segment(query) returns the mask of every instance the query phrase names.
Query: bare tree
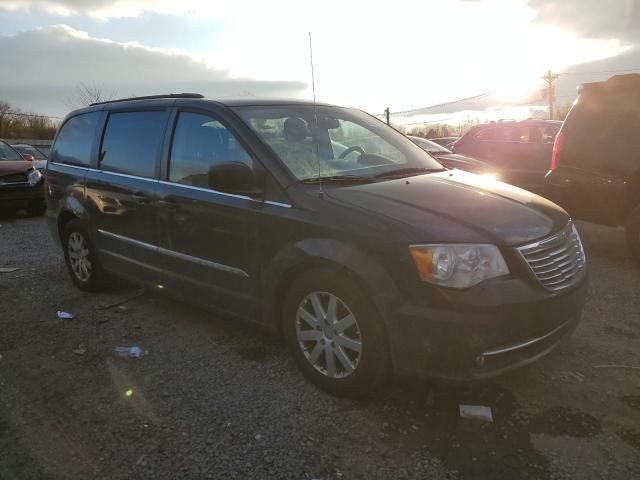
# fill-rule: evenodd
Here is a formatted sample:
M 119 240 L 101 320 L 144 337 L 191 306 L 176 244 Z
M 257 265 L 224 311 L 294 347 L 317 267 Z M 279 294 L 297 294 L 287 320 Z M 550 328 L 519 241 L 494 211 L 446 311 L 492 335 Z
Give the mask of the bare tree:
M 26 113 L 4 101 L 0 100 L 0 138 L 16 139 L 21 138 L 44 139 L 52 139 L 55 133 L 57 125 L 51 118 L 44 116 L 31 113 Z
M 116 95 L 114 91 L 106 91 L 103 85 L 91 84 L 81 82 L 67 95 L 65 103 L 69 108 L 73 109 L 85 107 L 95 103 L 107 101 L 114 99 Z

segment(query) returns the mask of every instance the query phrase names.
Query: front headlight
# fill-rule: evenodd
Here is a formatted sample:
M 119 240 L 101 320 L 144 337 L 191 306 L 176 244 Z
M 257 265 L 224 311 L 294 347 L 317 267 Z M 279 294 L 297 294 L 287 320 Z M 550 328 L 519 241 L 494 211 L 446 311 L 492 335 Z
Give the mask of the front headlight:
M 426 244 L 424 245 L 411 245 L 409 248 L 421 279 L 427 282 L 442 286 L 461 289 L 470 287 L 479 283 L 484 280 L 508 274 L 509 270 L 503 257 L 498 248 L 491 244 Z
M 38 170 L 34 170 L 29 173 L 27 179 L 29 187 L 33 187 L 37 185 L 43 180 L 43 176 L 41 172 Z

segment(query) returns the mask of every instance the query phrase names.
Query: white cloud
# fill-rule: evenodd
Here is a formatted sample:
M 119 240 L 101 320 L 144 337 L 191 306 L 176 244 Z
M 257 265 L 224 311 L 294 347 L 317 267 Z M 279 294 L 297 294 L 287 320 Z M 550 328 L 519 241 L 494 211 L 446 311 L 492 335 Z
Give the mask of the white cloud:
M 132 43 L 124 44 L 104 39 L 91 38 L 88 34 L 63 25 L 59 25 L 21 33 L 11 37 L 0 37 L 0 71 L 12 73 L 0 76 L 0 91 L 19 107 L 32 109 L 42 113 L 65 112 L 65 96 L 80 82 L 102 86 L 123 96 L 188 91 L 200 92 L 211 98 L 248 95 L 265 96 L 294 96 L 307 89 L 305 83 L 268 80 L 264 81 L 233 77 L 227 71 L 213 68 L 202 60 L 181 52 L 147 47 Z
M 378 114 L 387 106 L 396 111 L 423 106 L 494 90 L 506 101 L 517 103 L 522 96 L 540 88 L 540 78 L 546 70 L 612 56 L 625 51 L 628 36 L 621 35 L 621 39 L 595 33 L 603 28 L 569 28 L 564 24 L 574 17 L 578 23 L 600 18 L 615 33 L 615 19 L 609 25 L 603 19 L 619 17 L 619 9 L 591 0 L 587 11 L 574 12 L 581 3 L 577 0 L 513 0 L 372 2 L 363 0 L 279 1 L 236 0 L 220 6 L 220 2 L 193 0 L 9 0 L 0 4 L 0 8 L 58 11 L 81 18 L 84 13 L 116 24 L 120 16 L 141 16 L 150 11 L 182 18 L 195 18 L 209 22 L 216 31 L 216 43 L 203 43 L 190 53 L 143 48 L 134 44 L 115 44 L 91 38 L 84 39 L 92 46 L 100 45 L 101 58 L 84 52 L 80 63 L 63 57 L 63 64 L 68 63 L 66 78 L 89 81 L 121 85 L 144 85 L 140 78 L 154 76 L 170 60 L 172 82 L 213 77 L 224 82 L 234 78 L 258 78 L 275 82 L 286 80 L 296 85 L 310 82 L 308 32 L 313 31 L 317 96 L 319 100 L 361 107 Z M 82 33 L 67 31 L 57 36 L 78 40 L 69 55 L 78 55 Z M 177 21 L 175 31 L 158 32 L 158 37 L 185 35 Z M 105 63 L 99 59 L 118 51 L 114 61 Z M 239 82 L 236 86 L 224 85 L 241 92 L 248 89 Z M 143 75 L 139 65 L 143 58 L 148 64 Z M 54 67 L 52 83 L 60 82 Z M 626 5 L 635 0 L 619 0 Z M 119 61 L 125 51 L 127 60 Z M 68 17 L 69 24 L 77 17 Z

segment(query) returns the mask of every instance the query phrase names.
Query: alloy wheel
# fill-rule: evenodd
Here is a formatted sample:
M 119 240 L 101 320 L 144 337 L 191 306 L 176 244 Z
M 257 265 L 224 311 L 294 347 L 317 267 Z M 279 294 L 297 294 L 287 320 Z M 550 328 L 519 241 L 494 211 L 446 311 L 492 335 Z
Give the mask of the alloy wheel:
M 72 270 L 75 276 L 82 282 L 86 282 L 91 278 L 92 265 L 89 259 L 89 249 L 86 241 L 84 237 L 81 233 L 74 231 L 69 235 L 67 243 L 67 251 Z
M 345 302 L 331 293 L 315 291 L 303 298 L 298 307 L 296 317 L 296 330 L 298 343 L 308 361 L 317 371 L 330 378 L 343 378 L 348 376 L 356 370 L 362 354 L 362 338 L 359 326 L 356 318 Z

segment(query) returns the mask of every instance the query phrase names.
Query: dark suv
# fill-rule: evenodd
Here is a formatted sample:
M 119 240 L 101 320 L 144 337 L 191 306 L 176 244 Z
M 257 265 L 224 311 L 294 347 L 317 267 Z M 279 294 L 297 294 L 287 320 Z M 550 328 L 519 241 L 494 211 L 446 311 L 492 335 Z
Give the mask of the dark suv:
M 586 289 L 586 260 L 578 234 L 566 212 L 550 202 L 528 192 L 466 172 L 449 171 L 396 130 L 358 110 L 304 102 L 271 102 L 254 100 L 215 102 L 190 94 L 110 102 L 75 111 L 65 119 L 55 139 L 48 164 L 48 217 L 53 234 L 61 240 L 70 277 L 81 290 L 97 290 L 108 275 L 122 276 L 237 318 L 252 320 L 282 334 L 302 372 L 318 386 L 340 395 L 360 395 L 380 385 L 392 371 L 410 375 L 432 375 L 460 379 L 481 379 L 533 361 L 550 351 L 579 321 Z
M 545 177 L 550 167 L 554 140 L 562 125 L 562 122 L 546 120 L 527 120 L 516 122 L 512 121 L 478 125 L 471 128 L 453 145 L 452 150 L 457 154 L 467 155 L 484 161 L 493 167 L 500 179 L 508 183 L 545 196 L 547 192 Z
M 607 81 L 583 85 L 578 100 L 570 112 L 556 140 L 551 167 L 546 179 L 551 186 L 551 198 L 559 202 L 575 216 L 592 222 L 614 226 L 624 225 L 626 229 L 628 246 L 635 259 L 640 260 L 640 74 L 615 76 Z

